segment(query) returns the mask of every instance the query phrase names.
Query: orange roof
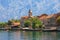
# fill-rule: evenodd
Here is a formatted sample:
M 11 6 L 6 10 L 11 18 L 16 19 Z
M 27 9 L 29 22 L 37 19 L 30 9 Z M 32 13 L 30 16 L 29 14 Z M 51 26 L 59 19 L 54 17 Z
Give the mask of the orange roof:
M 20 22 L 14 22 L 13 21 L 12 26 L 16 26 L 20 25 Z
M 46 14 L 43 14 L 39 17 L 45 16 L 49 16 Z
M 21 18 L 27 19 L 28 17 L 29 16 L 24 16 Z
M 48 16 L 45 18 L 49 18 L 53 17 L 53 14 Z
M 47 16 L 43 16 L 38 19 L 46 19 Z
M 50 18 L 58 16 L 56 14 L 52 14 L 48 16 L 45 18 Z
M 42 20 L 54 17 L 58 16 L 56 14 L 52 14 L 48 16 L 47 15 L 39 16 L 41 17 L 37 16 L 40 17 L 38 18 Z
M 42 14 L 41 16 L 37 16 L 37 17 L 42 18 L 49 16 L 46 14 Z
M 45 18 L 49 15 L 43 14 L 41 16 L 37 16 L 38 18 L 42 20 L 45 19 L 47 19 Z

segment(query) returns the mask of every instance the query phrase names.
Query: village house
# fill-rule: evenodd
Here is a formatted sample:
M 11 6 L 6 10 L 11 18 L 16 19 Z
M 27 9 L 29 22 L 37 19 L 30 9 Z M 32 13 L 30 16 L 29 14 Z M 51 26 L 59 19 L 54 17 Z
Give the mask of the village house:
M 60 17 L 60 13 L 56 13 L 58 14 L 50 14 L 52 15 L 43 14 L 39 16 L 36 16 L 37 17 L 42 21 L 44 26 L 47 27 L 56 27 L 57 25 L 56 20 L 59 15 Z M 21 27 L 24 27 L 24 20 L 28 19 L 32 17 L 33 19 L 34 16 L 32 16 L 32 11 L 30 9 L 29 12 L 28 16 L 25 16 L 21 17 Z M 31 26 L 28 28 L 33 28 Z
M 48 25 L 51 26 L 56 26 L 56 14 L 52 14 L 46 17 L 48 20 Z
M 49 15 L 45 14 L 43 14 L 40 16 L 37 17 L 42 21 L 45 26 L 56 26 L 56 16 L 58 15 L 54 14 Z
M 9 20 L 8 22 L 9 28 L 20 28 L 20 20 Z
M 49 15 L 45 14 L 43 14 L 39 16 L 36 16 L 42 21 L 44 25 L 47 25 L 48 23 L 46 17 Z
M 20 22 L 14 22 L 10 25 L 11 27 L 12 28 L 20 28 Z

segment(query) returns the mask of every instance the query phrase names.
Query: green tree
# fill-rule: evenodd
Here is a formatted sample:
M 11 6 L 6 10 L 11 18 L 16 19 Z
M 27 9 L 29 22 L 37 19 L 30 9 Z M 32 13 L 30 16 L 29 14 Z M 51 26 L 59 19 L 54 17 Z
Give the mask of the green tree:
M 60 16 L 58 17 L 57 17 L 56 21 L 59 26 L 60 24 Z
M 10 25 L 14 22 L 20 22 L 20 20 L 14 19 L 10 19 L 12 20 L 8 20 L 8 25 Z
M 20 20 L 18 19 L 13 19 L 10 21 L 15 22 L 20 22 Z
M 12 23 L 12 21 L 10 19 L 8 22 L 8 25 L 11 25 Z
M 33 29 L 37 28 L 41 28 L 42 26 L 42 22 L 36 17 L 32 18 L 30 18 L 24 21 L 24 26 L 27 27 L 31 26 Z
M 33 29 L 37 28 L 41 28 L 42 27 L 42 23 L 36 16 L 34 19 L 33 17 L 32 23 L 32 27 Z
M 7 24 L 6 22 L 0 22 L 0 28 L 4 28 Z
M 24 21 L 24 25 L 25 27 L 29 27 L 31 23 L 30 20 L 29 21 L 28 19 Z

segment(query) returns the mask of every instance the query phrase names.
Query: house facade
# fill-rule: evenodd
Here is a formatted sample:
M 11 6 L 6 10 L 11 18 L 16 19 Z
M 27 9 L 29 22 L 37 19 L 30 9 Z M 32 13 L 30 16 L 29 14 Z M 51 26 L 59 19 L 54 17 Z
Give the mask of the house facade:
M 56 26 L 56 17 L 55 16 L 57 15 L 54 14 L 52 14 L 46 17 L 47 18 L 48 26 Z
M 42 14 L 42 15 L 38 17 L 43 23 L 45 26 L 56 26 L 56 16 L 58 15 L 54 14 L 49 15 L 45 14 Z

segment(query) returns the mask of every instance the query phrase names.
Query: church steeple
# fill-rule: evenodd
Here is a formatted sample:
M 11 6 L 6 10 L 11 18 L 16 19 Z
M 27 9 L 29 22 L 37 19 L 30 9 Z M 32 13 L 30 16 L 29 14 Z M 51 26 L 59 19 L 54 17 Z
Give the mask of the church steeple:
M 29 8 L 29 17 L 31 17 L 32 16 L 32 12 Z

